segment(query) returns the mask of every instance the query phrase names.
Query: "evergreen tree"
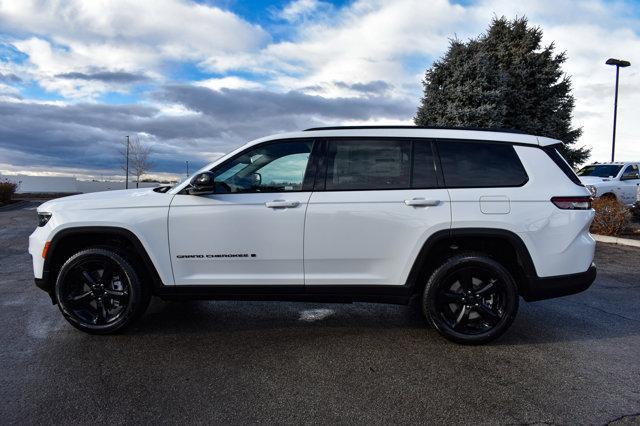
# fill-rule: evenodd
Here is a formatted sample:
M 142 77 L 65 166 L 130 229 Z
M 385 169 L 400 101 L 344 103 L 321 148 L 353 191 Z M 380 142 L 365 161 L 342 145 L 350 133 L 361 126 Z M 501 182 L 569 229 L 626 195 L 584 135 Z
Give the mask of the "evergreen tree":
M 423 82 L 424 94 L 414 120 L 416 125 L 431 126 L 467 126 L 471 127 L 516 129 L 532 134 L 563 140 L 562 153 L 572 166 L 582 163 L 589 157 L 589 148 L 573 146 L 583 131 L 579 128 L 572 128 L 571 121 L 574 104 L 570 80 L 561 70 L 561 66 L 566 60 L 566 53 L 554 54 L 554 43 L 541 49 L 542 31 L 539 27 L 530 27 L 526 18 L 517 18 L 512 21 L 503 17 L 494 19 L 486 33 L 465 43 L 458 40 L 452 40 L 449 49 L 441 60 L 437 61 L 427 71 Z

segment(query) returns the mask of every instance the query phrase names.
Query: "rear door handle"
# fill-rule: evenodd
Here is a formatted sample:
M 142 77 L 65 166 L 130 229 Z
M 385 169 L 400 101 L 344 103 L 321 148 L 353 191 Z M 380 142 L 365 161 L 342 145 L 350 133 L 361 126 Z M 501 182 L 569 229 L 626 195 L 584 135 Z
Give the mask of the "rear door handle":
M 292 208 L 296 207 L 301 203 L 297 201 L 277 200 L 272 200 L 274 201 L 264 203 L 266 204 L 264 205 L 269 208 Z
M 408 199 L 404 201 L 405 205 L 410 206 L 418 207 L 421 206 L 436 206 L 441 202 L 438 200 L 427 199 L 421 198 L 415 198 L 411 199 Z

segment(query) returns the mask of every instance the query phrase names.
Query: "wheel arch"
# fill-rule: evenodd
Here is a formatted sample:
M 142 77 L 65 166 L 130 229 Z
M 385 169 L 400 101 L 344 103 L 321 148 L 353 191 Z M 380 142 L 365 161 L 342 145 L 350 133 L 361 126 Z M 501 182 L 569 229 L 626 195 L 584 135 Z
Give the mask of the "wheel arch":
M 448 258 L 464 251 L 477 251 L 482 252 L 504 264 L 513 275 L 518 285 L 519 294 L 526 295 L 531 281 L 537 277 L 533 261 L 523 240 L 515 233 L 504 229 L 484 228 L 454 228 L 452 229 L 439 231 L 430 236 L 424 244 L 415 259 L 405 284 L 414 293 L 420 292 L 424 286 L 431 272 Z
M 116 248 L 134 256 L 144 270 L 144 279 L 151 284 L 154 290 L 163 284 L 156 267 L 138 236 L 126 228 L 111 226 L 87 226 L 66 228 L 59 231 L 51 239 L 47 255 L 44 261 L 43 274 L 44 283 L 51 295 L 59 268 L 68 256 L 84 248 L 92 246 L 106 246 Z

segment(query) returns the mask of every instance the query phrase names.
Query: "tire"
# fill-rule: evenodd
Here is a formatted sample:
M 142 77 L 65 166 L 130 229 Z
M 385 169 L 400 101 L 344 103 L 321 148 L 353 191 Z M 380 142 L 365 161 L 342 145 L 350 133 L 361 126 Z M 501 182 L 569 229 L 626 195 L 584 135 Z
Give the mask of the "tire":
M 111 334 L 122 330 L 142 315 L 148 306 L 151 295 L 148 287 L 142 282 L 131 258 L 124 253 L 112 248 L 95 247 L 83 250 L 73 255 L 62 265 L 55 283 L 54 295 L 59 308 L 66 320 L 77 329 L 92 334 Z
M 433 272 L 425 286 L 422 299 L 422 310 L 427 320 L 442 336 L 456 343 L 473 345 L 486 343 L 498 338 L 508 329 L 513 322 L 517 313 L 519 300 L 516 283 L 508 270 L 499 263 L 483 254 L 475 253 L 464 253 L 450 258 Z

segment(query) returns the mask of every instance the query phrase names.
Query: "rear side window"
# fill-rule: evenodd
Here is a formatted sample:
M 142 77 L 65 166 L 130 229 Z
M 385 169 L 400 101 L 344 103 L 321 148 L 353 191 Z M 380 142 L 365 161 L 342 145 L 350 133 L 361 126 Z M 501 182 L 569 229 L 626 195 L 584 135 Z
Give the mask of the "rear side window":
M 521 186 L 527 182 L 528 176 L 512 145 L 503 143 L 448 141 L 438 141 L 437 146 L 441 161 L 445 184 L 448 188 L 500 187 L 510 187 Z
M 352 190 L 395 189 L 409 188 L 411 168 L 410 156 L 411 152 L 411 142 L 403 140 L 341 140 L 330 142 L 327 161 L 326 190 Z

